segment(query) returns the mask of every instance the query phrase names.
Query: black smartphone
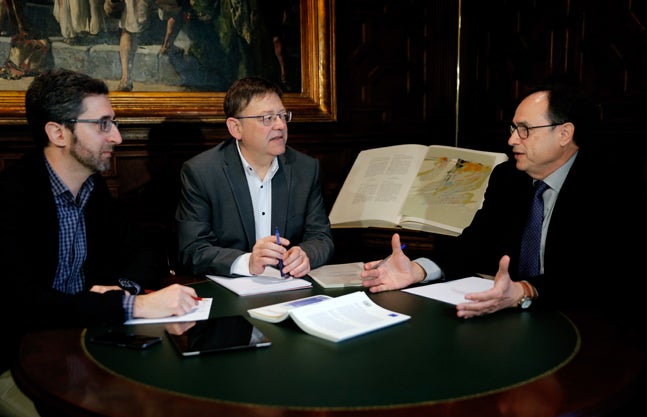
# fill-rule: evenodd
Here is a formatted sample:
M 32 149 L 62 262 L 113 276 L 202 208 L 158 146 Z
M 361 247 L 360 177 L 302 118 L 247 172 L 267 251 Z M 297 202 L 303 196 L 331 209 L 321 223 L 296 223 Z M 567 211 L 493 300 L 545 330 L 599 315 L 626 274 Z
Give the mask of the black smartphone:
M 152 336 L 148 335 L 127 333 L 126 331 L 118 330 L 114 331 L 109 331 L 90 338 L 91 342 L 99 344 L 123 347 L 140 350 L 148 348 L 153 345 L 162 342 L 162 336 Z

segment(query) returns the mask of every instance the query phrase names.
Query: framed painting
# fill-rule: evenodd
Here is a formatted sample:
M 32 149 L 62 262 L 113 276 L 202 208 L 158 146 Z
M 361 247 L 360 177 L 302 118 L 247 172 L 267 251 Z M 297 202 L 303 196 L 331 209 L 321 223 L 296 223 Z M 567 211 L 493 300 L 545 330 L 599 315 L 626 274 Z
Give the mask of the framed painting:
M 154 39 L 131 35 L 135 52 L 128 66 L 120 56 L 123 50 L 124 19 L 104 16 L 108 29 L 92 34 L 89 28 L 75 34 L 69 16 L 65 17 L 59 5 L 79 0 L 35 0 L 36 6 L 22 12 L 28 28 L 30 19 L 39 30 L 31 32 L 31 39 L 40 40 L 51 50 L 50 65 L 79 70 L 106 81 L 110 88 L 112 103 L 119 120 L 125 124 L 176 122 L 215 122 L 224 120 L 223 103 L 226 89 L 235 79 L 250 75 L 264 76 L 282 86 L 284 91 L 283 102 L 295 115 L 294 122 L 320 122 L 335 121 L 337 117 L 335 78 L 334 21 L 334 0 L 194 0 L 149 0 L 154 9 L 148 14 L 151 24 L 144 33 L 156 34 Z M 10 71 L 23 68 L 20 62 L 7 69 L 11 60 L 26 60 L 19 53 L 17 36 L 3 30 L 0 39 L 0 62 L 6 63 L 0 69 L 0 124 L 25 124 L 24 93 L 35 73 L 16 74 Z M 45 27 L 50 27 L 47 34 L 40 33 Z M 120 0 L 99 0 L 113 3 Z

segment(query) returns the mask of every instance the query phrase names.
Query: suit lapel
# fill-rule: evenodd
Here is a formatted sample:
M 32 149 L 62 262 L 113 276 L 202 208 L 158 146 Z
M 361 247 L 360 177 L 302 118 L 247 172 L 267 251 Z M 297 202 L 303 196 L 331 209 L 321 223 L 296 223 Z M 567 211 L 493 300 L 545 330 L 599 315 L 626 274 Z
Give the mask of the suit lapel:
M 251 245 L 256 241 L 255 234 L 255 224 L 254 219 L 253 206 L 246 177 L 244 171 L 235 143 L 234 143 L 224 149 L 224 174 L 231 189 L 234 196 L 234 201 L 240 217 L 243 221 L 243 227 L 246 238 Z
M 290 163 L 286 163 L 285 154 L 278 156 L 279 168 L 272 181 L 272 225 L 280 227 L 279 228 L 281 235 L 287 235 L 286 229 L 287 217 L 287 210 L 289 203 L 290 193 L 289 193 L 292 175 Z

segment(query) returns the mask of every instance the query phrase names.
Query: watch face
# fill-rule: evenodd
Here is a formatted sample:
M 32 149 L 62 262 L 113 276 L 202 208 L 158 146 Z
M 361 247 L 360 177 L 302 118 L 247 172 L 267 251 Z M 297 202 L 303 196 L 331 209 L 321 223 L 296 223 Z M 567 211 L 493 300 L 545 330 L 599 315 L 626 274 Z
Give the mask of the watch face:
M 135 295 L 139 294 L 141 291 L 141 286 L 137 283 L 128 279 L 124 278 L 120 278 L 118 281 L 120 287 L 124 290 L 129 292 L 130 294 Z
M 532 303 L 532 299 L 528 297 L 524 297 L 521 301 L 519 305 L 522 309 L 527 309 Z

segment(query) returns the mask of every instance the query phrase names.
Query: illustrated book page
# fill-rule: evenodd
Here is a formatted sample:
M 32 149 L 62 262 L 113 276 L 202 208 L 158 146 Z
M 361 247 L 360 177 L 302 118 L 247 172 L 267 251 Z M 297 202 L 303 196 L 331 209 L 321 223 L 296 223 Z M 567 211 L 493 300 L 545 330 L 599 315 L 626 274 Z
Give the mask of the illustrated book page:
M 482 151 L 448 146 L 397 145 L 367 150 L 360 152 L 340 191 L 329 216 L 332 228 L 365 227 L 399 227 L 454 236 L 459 235 L 466 226 L 470 224 L 477 210 L 481 207 L 490 174 L 495 166 L 508 159 L 506 154 Z
M 451 235 L 458 235 L 467 227 L 482 204 L 490 175 L 495 166 L 507 160 L 507 154 L 488 152 L 445 146 L 431 146 L 411 187 L 402 209 L 401 227 Z

